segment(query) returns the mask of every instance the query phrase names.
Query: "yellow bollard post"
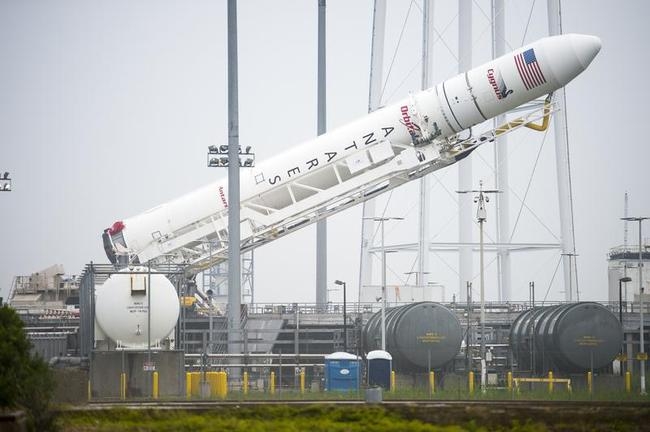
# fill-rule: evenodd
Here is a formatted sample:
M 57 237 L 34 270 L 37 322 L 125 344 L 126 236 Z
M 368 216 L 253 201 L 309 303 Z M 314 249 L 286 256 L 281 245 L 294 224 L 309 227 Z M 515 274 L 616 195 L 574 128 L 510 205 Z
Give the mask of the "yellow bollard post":
M 394 370 L 392 372 L 391 370 L 390 381 L 390 390 L 391 392 L 395 392 L 396 390 L 396 374 Z
M 92 397 L 91 386 L 91 382 L 89 378 L 87 385 L 87 395 L 88 401 L 90 401 Z
M 435 373 L 434 371 L 430 371 L 429 374 L 429 384 L 430 394 L 436 393 L 435 392 Z
M 631 373 L 630 371 L 626 371 L 625 376 L 625 389 L 627 393 L 630 393 L 631 391 Z
M 190 372 L 186 372 L 185 377 L 186 375 L 186 398 L 189 399 L 191 398 L 192 394 L 192 373 Z
M 248 376 L 248 372 L 244 371 L 246 372 L 243 372 L 243 394 L 246 395 L 248 394 L 249 380 Z
M 513 372 L 509 371 L 507 373 L 507 389 L 510 391 L 512 391 L 513 378 L 512 373 Z
M 549 381 L 548 384 L 548 392 L 552 394 L 554 385 L 553 381 L 553 372 L 551 371 L 549 371 L 548 376 Z
M 201 395 L 201 383 L 202 373 L 200 372 L 192 372 L 191 375 L 191 390 L 192 396 L 196 397 L 200 397 Z
M 226 399 L 228 392 L 228 386 L 227 373 L 222 371 L 223 372 L 216 372 L 216 395 L 222 399 Z
M 470 395 L 473 395 L 474 391 L 474 373 L 473 371 L 469 371 L 468 376 L 468 387 Z
M 587 386 L 588 392 L 591 396 L 593 388 L 592 387 L 593 383 L 592 379 L 592 373 L 593 372 L 589 371 L 587 373 Z
M 299 376 L 300 386 L 300 393 L 303 394 L 305 393 L 305 373 L 304 369 L 301 369 Z
M 157 371 L 153 371 L 152 382 L 152 393 L 153 399 L 158 399 L 159 395 L 159 375 Z
M 275 394 L 275 373 L 272 371 L 270 374 L 270 379 L 269 386 L 270 394 L 273 395 Z
M 126 373 L 122 372 L 120 375 L 120 398 L 123 400 L 127 399 L 126 398 Z
M 212 371 L 210 371 L 205 373 L 205 380 L 209 383 L 210 391 L 210 396 L 211 398 L 218 395 L 218 372 Z

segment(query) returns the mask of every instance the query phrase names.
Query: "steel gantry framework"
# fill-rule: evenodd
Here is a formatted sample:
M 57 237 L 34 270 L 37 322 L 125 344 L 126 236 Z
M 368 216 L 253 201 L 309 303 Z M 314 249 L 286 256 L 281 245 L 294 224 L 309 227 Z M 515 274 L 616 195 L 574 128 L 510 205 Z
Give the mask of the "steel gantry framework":
M 513 242 L 513 228 L 510 222 L 510 195 L 507 135 L 499 133 L 495 135 L 494 158 L 495 187 L 505 192 L 496 197 L 496 239 L 483 245 L 485 251 L 497 257 L 498 301 L 512 301 L 511 274 L 511 258 L 513 253 L 550 250 L 557 250 L 563 266 L 565 300 L 572 301 L 578 299 L 578 288 L 571 188 L 569 154 L 564 89 L 554 92 L 552 100 L 535 101 L 513 111 L 538 110 L 543 106 L 559 112 L 555 117 L 555 135 L 556 171 L 558 188 L 560 235 L 556 236 L 557 241 L 539 242 Z M 430 189 L 427 185 L 427 180 L 424 176 L 420 181 L 418 200 L 419 210 L 419 228 L 417 241 L 388 244 L 384 248 L 402 252 L 417 253 L 417 278 L 419 285 L 425 286 L 435 271 L 430 267 L 428 253 L 457 253 L 459 261 L 458 277 L 460 300 L 463 301 L 466 283 L 474 278 L 472 255 L 479 251 L 479 243 L 472 240 L 471 232 L 473 228 L 471 197 L 461 197 L 458 204 L 459 236 L 457 241 L 431 241 L 429 230 L 430 217 L 429 212 Z M 371 201 L 364 204 L 362 231 L 359 287 L 359 299 L 369 301 L 374 288 L 377 284 L 373 282 L 373 256 L 378 257 L 382 248 L 375 243 L 376 234 L 368 220 L 377 215 L 375 203 Z M 370 80 L 369 111 L 380 105 L 386 5 L 383 0 L 376 0 L 374 10 Z M 459 40 L 459 71 L 470 70 L 472 53 L 472 1 L 458 0 Z M 433 2 L 425 0 L 422 7 L 423 22 L 422 37 L 422 85 L 427 84 L 431 71 L 433 44 L 431 34 L 438 34 L 433 22 Z M 503 0 L 491 0 L 492 58 L 498 58 L 506 53 L 505 24 L 506 8 Z M 547 0 L 549 35 L 561 35 L 560 5 L 559 0 Z M 472 178 L 471 165 L 468 158 L 459 163 L 458 189 L 471 188 Z M 509 122 L 507 114 L 494 118 L 494 130 L 498 131 L 503 126 L 521 121 Z M 546 120 L 543 124 L 528 126 L 537 131 L 546 131 L 549 124 Z

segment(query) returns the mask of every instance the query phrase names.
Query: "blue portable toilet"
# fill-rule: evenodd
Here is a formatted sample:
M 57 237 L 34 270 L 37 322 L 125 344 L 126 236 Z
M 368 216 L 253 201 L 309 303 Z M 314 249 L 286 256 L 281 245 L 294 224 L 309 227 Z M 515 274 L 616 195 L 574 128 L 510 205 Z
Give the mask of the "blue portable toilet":
M 329 355 L 325 356 L 325 389 L 329 391 L 358 391 L 360 383 L 359 357 L 355 355 L 343 352 L 336 352 Z
M 366 357 L 367 358 L 368 372 L 368 387 L 378 386 L 388 390 L 390 389 L 390 380 L 392 368 L 392 357 L 388 352 L 381 350 L 375 350 L 369 352 Z

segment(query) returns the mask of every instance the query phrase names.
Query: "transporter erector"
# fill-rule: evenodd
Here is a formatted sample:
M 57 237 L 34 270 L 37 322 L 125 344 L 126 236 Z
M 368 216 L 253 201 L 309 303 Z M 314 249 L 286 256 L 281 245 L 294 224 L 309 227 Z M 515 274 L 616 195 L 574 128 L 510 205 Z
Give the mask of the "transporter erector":
M 544 38 L 373 112 L 256 165 L 241 171 L 241 202 L 230 203 L 227 180 L 223 179 L 141 213 L 115 222 L 103 232 L 103 246 L 110 261 L 120 267 L 147 263 L 153 266 L 170 262 L 187 264 L 187 274 L 191 276 L 226 259 L 228 231 L 227 222 L 228 206 L 240 205 L 241 252 L 252 249 L 398 186 L 461 160 L 482 144 L 521 127 L 545 128 L 554 104 L 549 96 L 544 104 L 535 102 L 564 86 L 586 69 L 601 49 L 600 39 L 590 35 L 568 34 Z M 532 108 L 520 118 L 478 136 L 465 133 L 473 126 L 532 102 Z M 543 119 L 542 126 L 533 122 Z

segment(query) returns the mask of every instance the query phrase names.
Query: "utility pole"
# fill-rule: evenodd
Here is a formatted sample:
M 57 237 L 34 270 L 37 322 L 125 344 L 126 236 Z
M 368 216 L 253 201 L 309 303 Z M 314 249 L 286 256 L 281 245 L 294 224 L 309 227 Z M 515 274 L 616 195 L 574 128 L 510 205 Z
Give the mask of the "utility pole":
M 535 374 L 535 330 L 534 332 L 535 324 L 533 320 L 533 332 L 531 333 L 530 346 L 530 364 L 531 374 Z M 531 306 L 531 310 L 535 309 L 535 281 L 531 281 L 529 284 L 529 294 Z M 534 315 L 534 311 L 532 312 Z
M 461 194 L 472 193 L 478 194 L 474 198 L 474 202 L 478 204 L 477 211 L 477 220 L 479 224 L 480 232 L 480 322 L 481 344 L 480 350 L 481 362 L 481 386 L 483 393 L 486 389 L 486 360 L 485 355 L 486 351 L 485 342 L 485 297 L 484 274 L 484 224 L 487 219 L 487 214 L 485 204 L 490 201 L 488 194 L 492 194 L 499 193 L 499 190 L 484 190 L 482 179 L 479 183 L 479 190 L 468 190 L 456 191 Z
M 386 252 L 384 240 L 385 240 L 385 236 L 384 225 L 387 220 L 402 220 L 405 218 L 399 217 L 372 217 L 363 219 L 370 219 L 380 223 L 381 227 L 381 245 L 382 267 L 382 280 L 381 293 L 382 297 L 381 316 L 381 349 L 386 352 L 386 344 L 385 311 L 387 305 L 386 294 Z
M 628 221 L 637 221 L 639 226 L 638 231 L 639 250 L 638 261 L 638 273 L 640 312 L 640 349 L 639 353 L 640 365 L 640 395 L 646 395 L 645 370 L 645 359 L 646 357 L 644 343 L 644 298 L 643 275 L 643 251 L 642 228 L 642 222 L 645 220 L 650 219 L 650 217 L 625 217 L 621 220 Z
M 335 284 L 343 287 L 343 321 L 344 343 L 344 352 L 348 353 L 347 344 L 347 315 L 346 310 L 347 306 L 346 297 L 346 282 L 339 280 L 335 280 Z
M 471 335 L 471 331 L 472 297 L 472 282 L 468 281 L 466 283 L 467 314 L 467 323 L 466 346 L 466 369 L 468 373 L 471 368 L 472 364 Z

